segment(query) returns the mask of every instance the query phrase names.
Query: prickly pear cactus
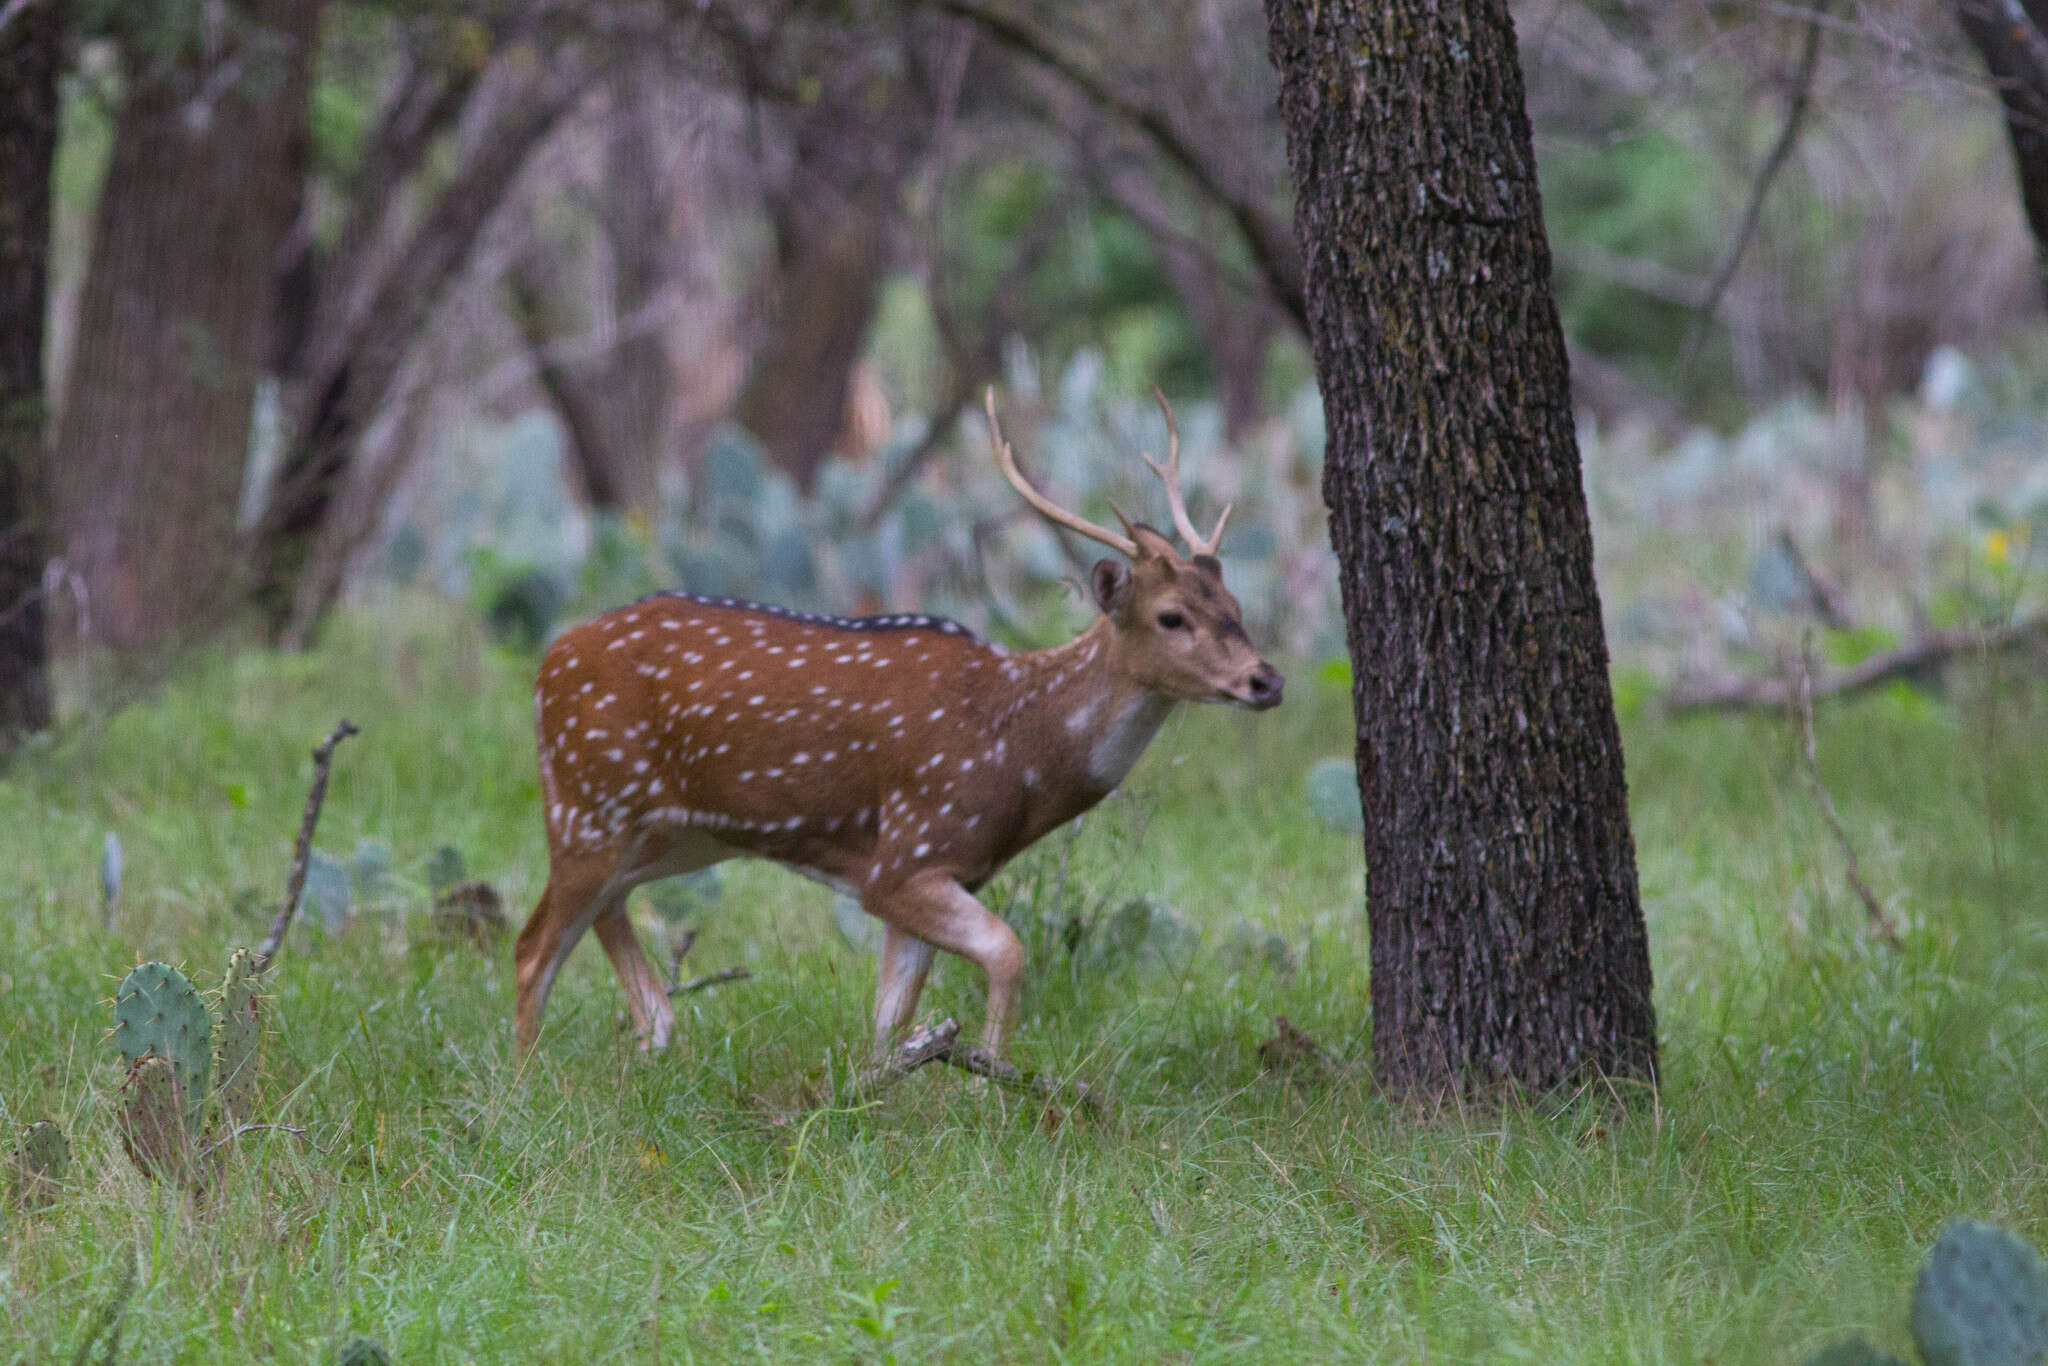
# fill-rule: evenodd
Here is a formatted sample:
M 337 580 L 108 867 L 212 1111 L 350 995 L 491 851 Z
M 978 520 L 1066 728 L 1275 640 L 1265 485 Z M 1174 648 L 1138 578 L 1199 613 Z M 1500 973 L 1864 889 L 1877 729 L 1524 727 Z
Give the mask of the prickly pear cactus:
M 130 1067 L 118 1100 L 118 1118 L 124 1146 L 137 1168 L 150 1178 L 173 1184 L 187 1184 L 194 1172 L 195 1134 L 184 1119 L 188 1103 L 177 1067 L 167 1059 L 153 1054 L 142 1057 Z
M 1805 1366 L 1904 1366 L 1897 1358 L 1876 1348 L 1860 1335 L 1831 1345 L 1807 1359 Z
M 160 962 L 147 962 L 131 971 L 116 991 L 114 1039 L 133 1078 L 139 1062 L 151 1057 L 164 1060 L 174 1068 L 186 1132 L 195 1139 L 201 1126 L 212 1059 L 212 1021 L 195 987 L 179 970 Z
M 390 1358 L 381 1345 L 372 1339 L 359 1337 L 342 1346 L 337 1352 L 335 1360 L 336 1366 L 390 1366 Z
M 2048 1359 L 2048 1275 L 2038 1254 L 2026 1241 L 2007 1231 L 1973 1221 L 1957 1221 L 1942 1230 L 1915 1285 L 1910 1324 L 1927 1366 L 2039 1366 Z
M 227 1122 L 232 1125 L 251 1121 L 255 1086 L 259 1072 L 262 1028 L 258 973 L 254 951 L 242 947 L 231 954 L 221 994 L 216 1092 Z
M 445 844 L 438 847 L 430 857 L 427 867 L 427 877 L 432 898 L 437 901 L 446 890 L 465 880 L 465 863 L 460 850 L 454 846 Z
M 26 1128 L 20 1144 L 11 1156 L 13 1199 L 22 1209 L 40 1209 L 54 1201 L 59 1187 L 67 1174 L 70 1162 L 70 1144 L 60 1128 L 54 1122 L 40 1121 Z

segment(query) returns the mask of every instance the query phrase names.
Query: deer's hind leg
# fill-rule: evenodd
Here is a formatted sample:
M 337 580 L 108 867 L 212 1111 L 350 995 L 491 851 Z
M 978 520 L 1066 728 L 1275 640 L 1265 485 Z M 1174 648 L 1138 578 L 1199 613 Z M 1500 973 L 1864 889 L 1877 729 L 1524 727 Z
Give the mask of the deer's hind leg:
M 548 883 L 515 943 L 516 1031 L 521 1052 L 530 1052 L 536 1044 L 546 1003 L 559 967 L 600 912 L 610 877 L 602 863 L 589 857 L 559 853 L 552 859 Z
M 656 1052 L 667 1047 L 675 1028 L 672 1004 L 631 923 L 622 896 L 595 919 L 594 928 L 624 991 L 642 1049 Z

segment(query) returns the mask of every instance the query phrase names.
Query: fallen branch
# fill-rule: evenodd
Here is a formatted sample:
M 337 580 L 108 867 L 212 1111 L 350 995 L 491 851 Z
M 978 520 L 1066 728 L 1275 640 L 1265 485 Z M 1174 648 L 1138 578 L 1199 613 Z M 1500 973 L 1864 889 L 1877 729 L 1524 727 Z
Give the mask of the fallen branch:
M 680 979 L 680 970 L 683 959 L 698 938 L 696 929 L 688 929 L 671 946 L 666 993 L 670 997 L 697 991 L 731 981 L 751 978 L 751 971 L 744 967 L 732 967 L 684 981 Z
M 1904 948 L 1899 934 L 1860 873 L 1859 861 L 1830 794 L 1818 774 L 1812 706 L 1811 661 L 1807 651 L 1802 650 L 1799 684 L 1798 712 L 1802 727 L 1805 776 L 1844 857 L 1847 882 L 1862 902 L 1877 936 L 1894 951 Z
M 323 804 L 334 750 L 342 740 L 360 733 L 357 727 L 344 718 L 313 752 L 315 771 L 297 839 L 295 854 L 285 897 L 257 954 L 256 971 L 260 973 L 267 970 L 278 949 L 302 898 L 309 863 L 313 834 Z
M 959 1025 L 949 1016 L 936 1024 L 918 1026 L 881 1066 L 870 1071 L 863 1080 L 878 1085 L 888 1085 L 930 1062 L 944 1062 L 1005 1087 L 1030 1094 L 1049 1102 L 1065 1099 L 1070 1091 L 1078 1106 L 1100 1117 L 1108 1105 L 1099 1091 L 1082 1081 L 1061 1082 L 1025 1071 L 981 1048 L 958 1043 Z
M 2021 647 L 2048 636 L 2048 614 L 1998 627 L 1936 633 L 1912 645 L 1873 656 L 1856 665 L 1816 679 L 1809 677 L 1804 682 L 1810 699 L 1843 698 L 1863 693 L 1893 680 L 1939 667 L 1958 654 L 1999 652 Z M 1801 683 L 1789 677 L 1745 676 L 1682 681 L 1666 692 L 1662 705 L 1667 714 L 1763 707 L 1788 708 L 1800 705 Z
M 744 967 L 733 967 L 677 983 L 667 988 L 670 997 L 700 990 L 726 982 L 751 978 L 751 971 Z

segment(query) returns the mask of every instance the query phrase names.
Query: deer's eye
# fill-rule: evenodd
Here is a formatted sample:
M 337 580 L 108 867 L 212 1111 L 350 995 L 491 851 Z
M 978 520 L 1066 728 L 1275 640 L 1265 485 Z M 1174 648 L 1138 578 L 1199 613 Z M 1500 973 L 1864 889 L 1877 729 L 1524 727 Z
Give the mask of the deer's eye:
M 1175 630 L 1183 628 L 1186 624 L 1184 617 L 1180 613 L 1173 611 L 1163 611 L 1157 615 L 1157 623 L 1162 629 Z

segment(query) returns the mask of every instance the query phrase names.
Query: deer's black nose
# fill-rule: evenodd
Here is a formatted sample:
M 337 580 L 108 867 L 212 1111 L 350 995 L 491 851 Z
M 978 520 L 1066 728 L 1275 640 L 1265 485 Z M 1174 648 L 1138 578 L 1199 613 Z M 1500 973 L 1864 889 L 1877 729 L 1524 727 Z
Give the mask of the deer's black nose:
M 1284 676 L 1268 664 L 1261 662 L 1246 682 L 1248 700 L 1254 708 L 1265 709 L 1276 706 L 1281 702 L 1285 683 Z

